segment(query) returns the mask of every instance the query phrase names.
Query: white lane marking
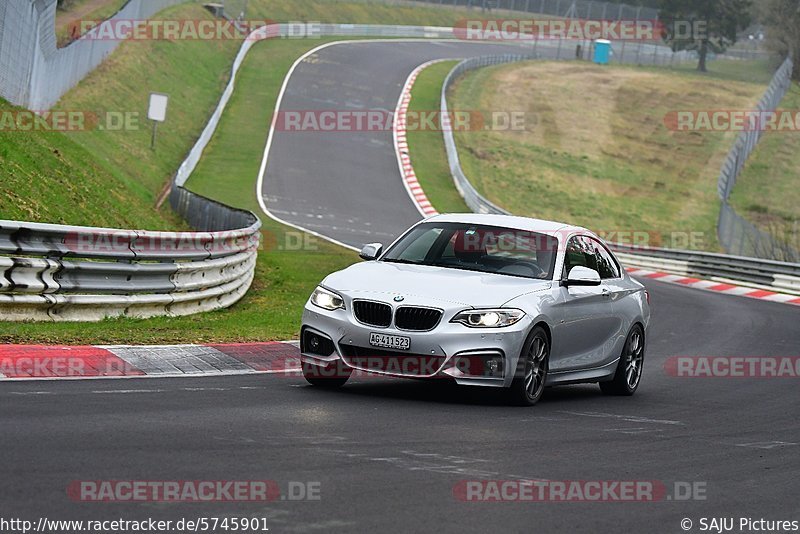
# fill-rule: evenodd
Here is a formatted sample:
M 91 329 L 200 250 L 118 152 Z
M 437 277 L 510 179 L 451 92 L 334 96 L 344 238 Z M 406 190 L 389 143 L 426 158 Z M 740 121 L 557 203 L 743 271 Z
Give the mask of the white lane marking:
M 646 427 L 637 427 L 635 428 L 615 428 L 603 429 L 604 432 L 612 432 L 631 435 L 635 435 L 647 433 L 656 433 L 663 432 L 663 429 L 658 428 Z
M 269 389 L 265 386 L 241 386 L 237 387 L 186 387 L 171 389 L 138 389 L 116 390 L 92 390 L 90 394 L 124 394 L 147 393 L 176 392 L 194 392 L 217 391 L 252 390 L 256 390 Z M 44 391 L 32 391 L 30 392 L 8 392 L 8 394 L 21 396 L 40 395 L 75 394 L 80 394 L 80 392 L 70 391 L 66 392 Z
M 700 280 L 700 281 L 690 284 L 692 288 L 702 289 L 706 289 L 717 285 L 720 283 L 716 282 L 707 280 Z
M 738 447 L 744 447 L 762 449 L 768 450 L 771 449 L 788 446 L 795 446 L 800 444 L 792 442 L 774 441 L 769 441 L 767 442 L 759 442 L 740 444 L 735 445 Z
M 259 172 L 256 187 L 256 196 L 260 207 L 267 216 L 279 223 L 310 234 L 350 250 L 358 252 L 358 248 L 344 243 L 328 236 L 282 219 L 273 214 L 267 207 L 263 197 L 263 185 L 268 163 L 269 154 L 273 140 L 278 116 L 286 89 L 295 70 L 305 59 L 321 50 L 331 46 L 346 44 L 363 43 L 389 43 L 404 42 L 427 43 L 454 43 L 452 39 L 390 39 L 363 39 L 335 41 L 323 44 L 310 50 L 302 55 L 293 63 L 284 79 L 276 101 Z M 486 45 L 486 42 L 472 41 L 456 42 L 456 44 L 470 43 Z
M 158 393 L 170 391 L 163 389 L 128 389 L 126 390 L 94 390 L 90 392 L 93 394 L 127 394 L 150 393 Z
M 665 274 L 667 275 L 664 275 L 654 279 L 656 279 L 663 282 L 676 282 L 680 280 L 685 280 L 687 277 L 684 275 Z
M 619 414 L 596 412 L 586 412 L 564 411 L 560 411 L 563 413 L 580 416 L 598 418 L 606 418 L 622 420 L 629 422 L 651 424 L 676 425 L 684 425 L 683 422 L 673 420 L 653 419 L 637 416 L 623 415 Z
M 759 290 L 753 288 L 747 287 L 738 286 L 736 287 L 730 288 L 719 292 L 721 293 L 731 295 L 745 296 L 749 293 L 753 293 Z
M 793 300 L 797 299 L 799 297 L 796 295 L 792 295 L 776 293 L 776 294 L 764 297 L 761 298 L 764 300 L 784 303 Z
M 277 370 L 257 370 L 235 371 L 207 372 L 195 374 L 183 374 L 134 375 L 120 376 L 95 376 L 87 377 L 83 376 L 67 377 L 39 377 L 17 378 L 0 378 L 0 382 L 41 382 L 74 380 L 117 380 L 140 379 L 181 378 L 196 378 L 251 375 L 280 374 L 298 373 L 302 371 L 300 367 Z

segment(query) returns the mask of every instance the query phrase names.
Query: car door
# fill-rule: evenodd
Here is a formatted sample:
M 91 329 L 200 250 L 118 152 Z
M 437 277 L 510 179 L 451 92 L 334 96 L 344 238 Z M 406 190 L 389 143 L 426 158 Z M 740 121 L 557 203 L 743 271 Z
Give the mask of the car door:
M 612 334 L 614 343 L 610 344 L 606 361 L 610 362 L 620 356 L 628 332 L 632 324 L 633 317 L 638 307 L 631 298 L 632 288 L 625 281 L 622 268 L 613 255 L 602 241 L 589 237 L 595 249 L 595 253 L 598 261 L 598 271 L 605 286 L 609 293 L 612 305 L 615 332 Z
M 602 280 L 600 286 L 587 286 L 559 287 L 556 324 L 553 330 L 553 349 L 551 353 L 550 370 L 554 373 L 561 371 L 599 367 L 609 362 L 616 333 L 619 329 L 619 322 L 614 314 L 612 292 L 607 282 Z M 577 266 L 586 267 L 600 272 L 602 258 L 598 257 L 596 242 L 589 237 L 578 235 L 570 238 L 566 247 L 562 280 L 566 279 L 567 275 L 571 269 Z

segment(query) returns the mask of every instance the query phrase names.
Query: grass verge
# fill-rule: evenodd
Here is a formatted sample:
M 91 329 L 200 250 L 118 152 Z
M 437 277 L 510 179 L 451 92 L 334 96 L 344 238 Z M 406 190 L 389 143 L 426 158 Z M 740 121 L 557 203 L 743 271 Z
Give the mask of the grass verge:
M 309 294 L 323 277 L 358 260 L 355 254 L 324 241 L 313 239 L 262 216 L 264 225 L 254 284 L 244 299 L 229 309 L 188 317 L 145 319 L 112 319 L 94 323 L 4 323 L 0 339 L 5 342 L 84 343 L 115 343 L 138 344 L 163 343 L 240 342 L 289 339 L 297 336 L 302 308 Z M 283 40 L 259 43 L 252 49 L 240 71 L 236 89 L 218 130 L 188 185 L 190 189 L 238 207 L 250 209 L 261 215 L 255 195 L 255 187 L 271 116 L 280 86 L 292 63 L 308 49 L 318 46 L 320 42 Z
M 421 129 L 410 129 L 407 133 L 409 152 L 416 175 L 428 198 L 434 207 L 442 213 L 450 213 L 471 212 L 454 186 L 447 159 L 441 132 Z M 409 107 L 409 115 L 420 117 L 431 112 L 438 113 L 443 82 L 447 74 L 458 62 L 453 60 L 434 64 L 424 69 L 418 76 L 412 89 L 412 97 Z
M 485 111 L 525 111 L 525 128 L 518 130 L 456 132 L 463 169 L 480 192 L 494 202 L 517 214 L 580 224 L 616 239 L 631 240 L 634 231 L 639 244 L 646 238 L 651 246 L 696 247 L 718 251 L 715 228 L 719 204 L 716 192 L 716 177 L 734 136 L 732 132 L 675 132 L 665 126 L 664 117 L 673 110 L 748 109 L 762 96 L 765 85 L 706 76 L 700 84 L 696 74 L 630 67 L 601 67 L 586 63 L 531 62 L 486 68 L 468 73 L 454 87 L 452 99 L 454 109 L 479 109 Z
M 81 36 L 84 28 L 80 23 L 84 21 L 99 21 L 108 19 L 116 13 L 126 4 L 128 0 L 70 0 L 57 9 L 55 24 L 56 40 L 59 47 L 65 46 Z
M 181 220 L 169 212 L 158 212 L 152 206 L 152 194 L 138 182 L 113 172 L 75 139 L 58 131 L 26 131 L 9 128 L 7 123 L 0 130 L 0 219 L 46 222 L 62 224 L 138 228 L 142 227 L 159 228 L 181 227 Z M 26 111 L 0 100 L 4 119 L 16 118 L 20 124 L 27 124 Z

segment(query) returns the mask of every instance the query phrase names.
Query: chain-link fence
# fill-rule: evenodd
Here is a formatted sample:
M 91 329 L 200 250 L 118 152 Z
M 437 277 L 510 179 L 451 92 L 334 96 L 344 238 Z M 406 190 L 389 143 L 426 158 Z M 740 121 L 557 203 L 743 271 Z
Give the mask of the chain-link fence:
M 229 19 L 242 21 L 247 20 L 248 14 L 248 7 L 251 0 L 222 0 L 221 2 L 224 14 Z
M 739 134 L 724 163 L 718 179 L 718 193 L 722 203 L 718 224 L 718 235 L 720 242 L 727 252 L 732 254 L 794 262 L 800 261 L 800 253 L 797 249 L 798 238 L 795 231 L 776 228 L 769 232 L 762 230 L 738 214 L 728 202 L 734 186 L 748 159 L 760 140 L 764 132 L 761 121 L 765 119 L 764 113 L 775 110 L 791 86 L 792 60 L 788 57 L 775 74 L 767 90 L 756 108 L 759 113 L 755 113 L 750 116 L 747 128 Z
M 646 7 L 591 0 L 415 0 L 416 2 L 429 4 L 466 7 L 486 12 L 497 10 L 515 11 L 560 17 L 567 17 L 575 19 L 628 20 L 658 20 L 658 10 Z
M 104 60 L 119 44 L 120 40 L 95 38 L 99 35 L 115 33 L 111 29 L 117 20 L 132 20 L 147 19 L 162 9 L 181 3 L 186 0 L 131 0 L 114 16 L 93 29 L 85 36 L 60 49 L 56 46 L 55 21 L 57 0 L 1 0 L 0 5 L 0 96 L 15 104 L 34 110 L 47 110 L 56 103 L 61 96 L 78 83 Z

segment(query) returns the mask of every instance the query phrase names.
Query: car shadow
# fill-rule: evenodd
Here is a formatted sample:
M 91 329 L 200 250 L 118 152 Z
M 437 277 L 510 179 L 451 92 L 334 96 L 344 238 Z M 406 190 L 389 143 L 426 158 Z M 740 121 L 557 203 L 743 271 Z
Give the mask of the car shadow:
M 351 382 L 338 389 L 327 389 L 310 386 L 301 389 L 321 395 L 339 395 L 352 398 L 363 397 L 455 405 L 508 406 L 507 390 L 500 388 L 491 388 L 472 386 L 460 386 L 448 380 L 416 380 L 375 377 Z M 547 388 L 539 404 L 578 402 L 604 397 L 596 384 L 579 384 Z

